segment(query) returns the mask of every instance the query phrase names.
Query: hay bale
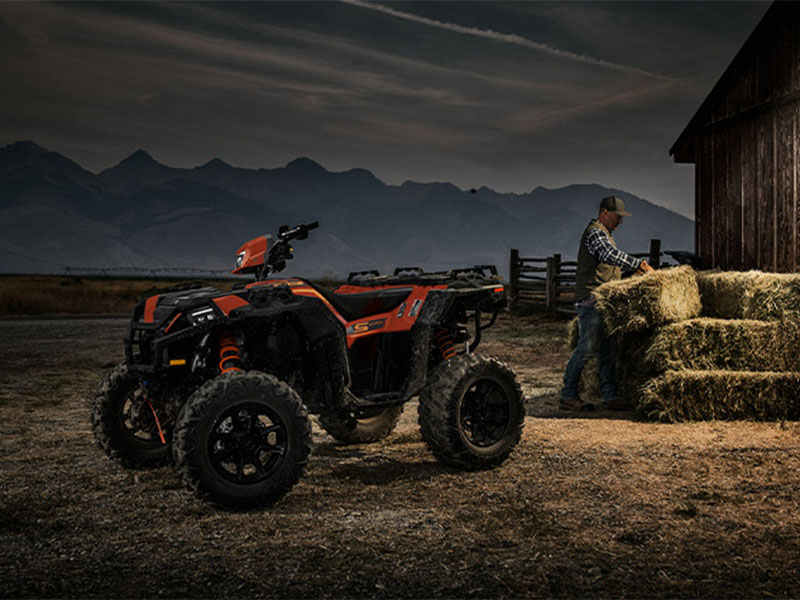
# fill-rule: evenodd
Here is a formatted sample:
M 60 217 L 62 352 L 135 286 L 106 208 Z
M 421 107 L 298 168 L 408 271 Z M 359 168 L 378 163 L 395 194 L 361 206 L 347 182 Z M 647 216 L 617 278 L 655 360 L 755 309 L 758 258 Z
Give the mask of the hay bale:
M 633 277 L 604 284 L 595 289 L 593 293 L 609 332 L 613 334 L 623 334 L 646 331 L 660 325 L 697 317 L 701 311 L 701 303 L 696 274 L 689 265 L 652 272 L 640 277 Z
M 705 271 L 696 273 L 703 314 L 711 318 L 730 319 L 744 319 L 751 300 L 754 280 L 762 273 L 758 271 L 738 272 Z
M 715 371 L 680 370 L 667 372 L 661 376 L 652 380 L 642 391 L 640 409 L 650 416 L 665 421 L 720 420 L 797 420 L 800 415 L 800 372 L 754 372 L 719 370 Z
M 754 280 L 754 287 L 748 310 L 745 314 L 746 318 L 768 320 L 785 320 L 800 321 L 800 274 L 787 274 L 765 273 Z
M 732 272 L 707 271 L 697 273 L 697 279 L 704 315 L 712 318 L 735 319 L 783 320 L 800 320 L 800 274 L 790 274 L 766 273 L 760 271 Z
M 678 369 L 704 370 L 769 371 L 800 371 L 800 326 L 791 322 L 697 318 L 667 325 L 657 331 L 645 352 L 643 370 L 651 374 Z

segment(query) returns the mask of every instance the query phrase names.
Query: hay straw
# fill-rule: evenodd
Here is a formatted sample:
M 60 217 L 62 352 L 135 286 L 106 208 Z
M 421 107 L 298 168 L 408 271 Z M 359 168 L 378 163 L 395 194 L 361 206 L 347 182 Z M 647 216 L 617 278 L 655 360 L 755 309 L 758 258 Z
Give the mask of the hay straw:
M 668 420 L 723 419 L 767 419 L 796 418 L 800 410 L 800 386 L 797 381 L 800 376 L 800 275 L 751 272 L 705 272 L 696 274 L 687 266 L 602 285 L 594 293 L 608 330 L 614 332 L 618 348 L 616 372 L 618 394 L 649 415 Z M 585 366 L 579 388 L 583 399 L 600 397 L 596 359 Z M 577 343 L 577 322 L 576 318 L 568 326 L 568 343 L 571 351 Z M 696 318 L 701 311 L 708 317 Z
M 697 280 L 702 302 L 704 315 L 715 318 L 774 320 L 800 320 L 800 274 L 765 273 L 760 271 L 732 272 L 707 271 L 697 273 Z
M 756 280 L 749 309 L 745 315 L 747 318 L 760 319 L 800 320 L 800 274 L 771 274 L 763 274 Z
M 576 348 L 579 336 L 579 327 L 578 323 L 579 321 L 577 317 L 575 317 L 567 323 L 566 328 L 567 335 L 566 336 L 567 349 L 571 352 Z
M 578 385 L 578 392 L 580 397 L 584 400 L 595 400 L 601 398 L 598 375 L 598 364 L 596 358 L 592 358 L 584 365 Z M 578 319 L 576 316 L 566 324 L 566 345 L 570 355 L 577 346 L 579 329 Z
M 777 371 L 800 371 L 800 327 L 796 324 L 787 322 L 698 318 L 667 325 L 657 331 L 650 346 L 645 350 L 644 371 L 655 373 L 678 369 L 708 370 Z
M 787 419 L 796 420 L 800 415 L 800 373 L 752 372 L 719 370 L 712 371 L 682 370 L 668 372 L 652 381 L 643 389 L 640 407 L 646 414 L 664 421 L 718 420 L 780 420 Z
M 762 274 L 758 271 L 735 272 L 705 271 L 697 273 L 697 279 L 704 315 L 712 318 L 729 319 L 744 319 L 751 300 L 754 280 Z
M 695 272 L 688 265 L 651 272 L 643 276 L 606 283 L 595 289 L 593 293 L 609 332 L 613 334 L 623 334 L 646 331 L 660 325 L 700 316 L 701 308 L 700 296 Z
M 585 365 L 579 381 L 578 388 L 580 398 L 585 401 L 596 401 L 600 400 L 601 396 L 598 371 L 598 362 L 596 358 L 592 358 Z

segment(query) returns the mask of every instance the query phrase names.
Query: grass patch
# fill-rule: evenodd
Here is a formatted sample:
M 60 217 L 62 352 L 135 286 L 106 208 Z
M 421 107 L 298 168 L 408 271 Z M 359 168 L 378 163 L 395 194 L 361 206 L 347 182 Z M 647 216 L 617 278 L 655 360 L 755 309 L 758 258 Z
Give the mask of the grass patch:
M 214 287 L 222 291 L 230 290 L 235 283 L 250 280 L 216 279 L 172 279 L 89 277 L 40 275 L 0 275 L 0 316 L 72 315 L 107 314 L 131 314 L 139 297 L 152 294 L 157 291 L 180 285 L 195 284 Z M 326 279 L 315 282 L 323 287 L 332 288 L 341 282 Z
M 175 280 L 108 278 L 87 278 L 67 276 L 25 275 L 0 276 L 0 315 L 87 314 L 127 314 L 132 311 L 139 297 L 160 288 L 195 282 L 216 287 L 222 290 L 229 289 L 233 283 L 229 280 Z

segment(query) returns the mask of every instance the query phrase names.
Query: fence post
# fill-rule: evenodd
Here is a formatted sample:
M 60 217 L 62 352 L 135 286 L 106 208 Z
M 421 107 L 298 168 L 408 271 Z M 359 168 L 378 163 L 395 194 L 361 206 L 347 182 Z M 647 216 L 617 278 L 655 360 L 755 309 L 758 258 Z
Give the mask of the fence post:
M 660 269 L 660 258 L 661 254 L 660 249 L 661 242 L 660 239 L 651 239 L 650 242 L 649 256 L 648 263 L 655 269 Z
M 557 293 L 557 279 L 556 277 L 560 263 L 560 255 L 557 254 L 552 256 L 547 257 L 546 284 L 545 290 L 546 302 L 546 307 L 551 310 L 555 309 Z
M 510 307 L 513 308 L 516 306 L 518 298 L 519 261 L 519 253 L 518 249 L 513 248 L 510 250 L 509 269 L 509 292 Z

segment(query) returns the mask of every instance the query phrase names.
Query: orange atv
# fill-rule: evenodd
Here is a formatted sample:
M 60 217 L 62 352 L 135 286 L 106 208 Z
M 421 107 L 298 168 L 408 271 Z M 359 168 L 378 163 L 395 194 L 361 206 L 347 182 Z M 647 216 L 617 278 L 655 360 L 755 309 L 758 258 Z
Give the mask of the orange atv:
M 230 507 L 267 506 L 282 498 L 301 477 L 311 450 L 311 413 L 318 414 L 321 427 L 341 443 L 369 443 L 387 436 L 395 427 L 406 402 L 419 395 L 419 422 L 424 440 L 441 462 L 465 469 L 489 468 L 504 462 L 520 439 L 524 418 L 523 396 L 513 373 L 503 362 L 474 353 L 484 329 L 493 324 L 506 299 L 495 268 L 486 266 L 429 274 L 418 268 L 397 269 L 391 277 L 372 272 L 352 273 L 345 284 L 332 292 L 302 278 L 271 279 L 292 257 L 291 241 L 306 238 L 317 222 L 292 228 L 282 226 L 276 239 L 263 235 L 240 248 L 233 273 L 255 275 L 255 282 L 238 284 L 229 292 L 198 286 L 172 289 L 138 300 L 125 342 L 126 360 L 104 379 L 93 402 L 92 423 L 97 442 L 110 456 L 131 467 L 140 468 L 172 459 L 182 479 L 197 495 L 213 503 Z M 482 313 L 491 313 L 491 320 L 484 325 Z

